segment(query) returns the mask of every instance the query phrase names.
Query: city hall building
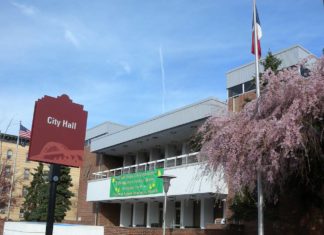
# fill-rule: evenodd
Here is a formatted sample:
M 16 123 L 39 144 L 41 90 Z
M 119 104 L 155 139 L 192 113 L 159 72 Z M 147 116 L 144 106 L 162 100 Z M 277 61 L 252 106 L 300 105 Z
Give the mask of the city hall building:
M 231 70 L 226 74 L 227 80 L 228 102 L 224 103 L 212 98 L 207 99 L 161 115 L 131 126 L 126 126 L 110 122 L 103 123 L 87 131 L 86 140 L 85 156 L 80 176 L 78 210 L 78 220 L 82 223 L 104 225 L 106 234 L 160 234 L 163 220 L 163 204 L 164 194 L 160 175 L 172 175 L 171 185 L 168 193 L 166 223 L 167 227 L 177 234 L 210 234 L 205 230 L 225 228 L 222 224 L 227 222 L 231 215 L 226 201 L 229 193 L 228 182 L 221 171 L 211 174 L 205 171 L 208 163 L 199 157 L 199 149 L 193 147 L 190 143 L 197 130 L 208 117 L 226 115 L 227 110 L 231 112 L 239 112 L 246 103 L 255 98 L 255 84 L 253 80 L 255 64 L 253 62 Z M 298 45 L 272 54 L 282 61 L 279 70 L 286 68 L 299 66 L 300 73 L 307 78 L 309 64 L 304 67 L 298 65 L 301 61 L 315 55 Z M 260 71 L 263 72 L 263 68 L 260 64 Z
M 87 144 L 85 161 L 82 170 L 80 181 L 80 194 L 79 202 L 80 206 L 78 215 L 81 222 L 90 223 L 114 227 L 154 229 L 162 227 L 163 219 L 163 206 L 164 196 L 162 179 L 157 178 L 162 175 L 171 175 L 175 177 L 172 181 L 167 197 L 166 227 L 183 229 L 188 228 L 204 229 L 208 224 L 221 223 L 226 216 L 226 198 L 228 191 L 226 181 L 221 171 L 211 174 L 205 171 L 207 162 L 201 159 L 199 155 L 199 150 L 191 148 L 190 142 L 200 126 L 210 116 L 223 116 L 226 112 L 226 104 L 213 98 L 209 98 L 200 102 L 172 111 L 131 126 L 125 126 L 109 122 L 104 123 L 88 130 L 86 138 Z

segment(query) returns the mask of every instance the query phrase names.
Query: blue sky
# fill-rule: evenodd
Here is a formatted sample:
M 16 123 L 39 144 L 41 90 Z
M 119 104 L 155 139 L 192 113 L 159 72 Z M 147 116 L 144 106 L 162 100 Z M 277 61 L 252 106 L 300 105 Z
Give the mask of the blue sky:
M 0 130 L 4 132 L 9 122 L 14 119 L 7 132 L 13 134 L 17 133 L 19 119 L 27 128 L 31 128 L 34 102 L 45 95 L 56 96 L 67 93 L 74 102 L 82 104 L 88 112 L 88 128 L 108 120 L 127 125 L 133 124 L 163 113 L 161 64 L 159 50 L 162 49 L 165 78 L 165 112 L 213 96 L 221 100 L 226 101 L 226 72 L 233 68 L 252 61 L 253 57 L 250 53 L 251 39 L 252 1 L 224 0 L 171 0 L 167 1 L 137 0 L 71 0 L 67 1 L 47 0 L 1 0 L 0 5 L 0 73 Z M 296 44 L 300 44 L 319 57 L 324 47 L 324 8 L 322 0 L 296 0 L 272 1 L 258 0 L 257 4 L 263 32 L 261 43 L 264 52 L 270 50 L 275 52 Z

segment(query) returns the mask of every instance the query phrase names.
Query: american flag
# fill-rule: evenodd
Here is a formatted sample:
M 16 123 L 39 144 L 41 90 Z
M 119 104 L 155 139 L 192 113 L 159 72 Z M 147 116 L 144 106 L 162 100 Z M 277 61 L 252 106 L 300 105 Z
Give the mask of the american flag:
M 20 124 L 19 135 L 19 137 L 26 138 L 30 139 L 31 131 L 27 129 L 27 128 Z

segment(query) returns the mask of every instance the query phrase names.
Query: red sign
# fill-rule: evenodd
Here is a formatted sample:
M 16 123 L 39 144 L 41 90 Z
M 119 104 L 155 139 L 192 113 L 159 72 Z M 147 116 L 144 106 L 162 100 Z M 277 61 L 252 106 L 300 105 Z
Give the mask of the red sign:
M 56 98 L 48 96 L 45 96 L 37 101 L 35 103 L 34 115 L 31 134 L 31 139 L 28 160 L 37 161 L 62 165 L 77 167 L 81 166 L 83 158 L 87 116 L 87 112 L 83 110 L 83 106 L 78 104 L 73 103 L 67 95 L 63 95 Z

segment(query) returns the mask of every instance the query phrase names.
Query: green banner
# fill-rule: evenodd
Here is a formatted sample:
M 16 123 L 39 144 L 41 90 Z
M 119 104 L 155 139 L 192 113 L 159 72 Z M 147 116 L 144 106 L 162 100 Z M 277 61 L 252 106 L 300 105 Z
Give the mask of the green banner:
M 157 177 L 163 175 L 164 170 L 165 169 L 161 168 L 153 170 L 150 171 L 133 173 L 121 175 L 119 176 L 111 177 L 110 192 L 110 197 L 122 197 L 133 196 L 153 194 L 162 193 L 163 191 L 163 180 Z

